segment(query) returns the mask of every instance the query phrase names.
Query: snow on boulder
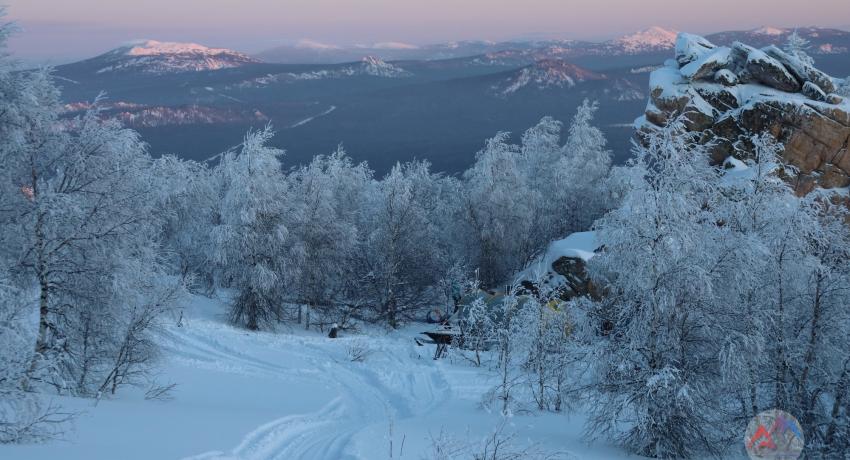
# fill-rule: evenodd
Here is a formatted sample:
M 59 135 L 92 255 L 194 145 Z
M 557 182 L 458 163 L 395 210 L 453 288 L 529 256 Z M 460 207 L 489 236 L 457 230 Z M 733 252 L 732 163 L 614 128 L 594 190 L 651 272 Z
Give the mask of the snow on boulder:
M 813 83 L 826 93 L 831 93 L 837 90 L 832 78 L 825 73 L 813 67 L 786 53 L 782 50 L 775 46 L 771 45 L 762 50 L 783 65 L 792 74 L 800 81 Z
M 734 86 L 738 84 L 738 77 L 731 71 L 727 69 L 721 69 L 714 75 L 714 80 L 721 84 L 725 86 Z
M 684 66 L 701 57 L 709 53 L 717 47 L 701 36 L 685 33 L 680 33 L 677 37 L 675 44 L 675 58 L 680 66 Z
M 595 296 L 595 290 L 586 272 L 586 265 L 600 247 L 595 232 L 580 232 L 574 233 L 563 239 L 552 242 L 544 253 L 536 259 L 524 270 L 517 275 L 516 282 L 529 291 L 536 292 L 540 290 L 553 290 L 557 292 L 559 297 L 566 300 L 579 296 L 589 295 Z
M 827 94 L 819 87 L 815 84 L 811 82 L 807 81 L 803 86 L 802 91 L 803 94 L 811 99 L 818 101 L 827 101 Z
M 793 76 L 780 62 L 773 58 L 763 51 L 750 47 L 739 42 L 735 42 L 732 46 L 732 56 L 737 66 L 747 72 L 750 78 L 767 86 L 786 92 L 796 92 L 800 91 L 802 87 L 802 83 Z
M 705 79 L 713 76 L 719 71 L 728 67 L 730 58 L 731 51 L 729 48 L 723 47 L 706 54 L 692 61 L 680 69 L 681 74 L 689 80 Z

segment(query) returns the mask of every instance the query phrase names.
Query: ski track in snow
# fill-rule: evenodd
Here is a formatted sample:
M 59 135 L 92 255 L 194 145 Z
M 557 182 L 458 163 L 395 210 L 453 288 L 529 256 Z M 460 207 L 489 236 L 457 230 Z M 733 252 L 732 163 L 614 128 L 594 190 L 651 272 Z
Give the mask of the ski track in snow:
M 369 346 L 375 351 L 367 358 L 369 365 L 349 361 L 345 347 L 363 338 L 345 338 L 329 341 L 323 337 L 256 333 L 248 334 L 214 321 L 198 319 L 182 327 L 168 327 L 159 334 L 163 345 L 171 359 L 183 364 L 214 370 L 273 379 L 288 380 L 306 379 L 316 382 L 332 382 L 337 396 L 316 412 L 296 415 L 289 414 L 263 424 L 245 435 L 239 445 L 228 452 L 212 451 L 188 457 L 183 460 L 274 460 L 299 459 L 358 459 L 375 452 L 351 452 L 347 450 L 352 437 L 365 428 L 376 425 L 388 427 L 390 422 L 415 417 L 433 409 L 449 399 L 450 386 L 439 367 L 427 359 L 424 364 L 417 363 L 414 345 L 399 346 L 398 338 L 369 338 Z M 274 350 L 284 350 L 293 358 L 290 366 L 283 366 L 241 353 L 237 349 L 240 343 L 250 343 L 254 349 L 259 344 Z
M 314 116 L 309 117 L 302 120 L 287 127 L 290 129 L 302 126 L 316 119 L 327 115 L 331 113 L 337 109 L 337 106 L 332 105 L 330 108 Z

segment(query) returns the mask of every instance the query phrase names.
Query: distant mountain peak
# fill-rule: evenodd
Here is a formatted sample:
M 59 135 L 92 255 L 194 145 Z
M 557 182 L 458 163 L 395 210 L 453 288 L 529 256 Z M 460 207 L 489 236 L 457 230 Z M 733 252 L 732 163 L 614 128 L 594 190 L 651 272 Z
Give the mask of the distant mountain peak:
M 229 49 L 208 47 L 194 43 L 166 42 L 154 40 L 140 40 L 126 45 L 89 60 L 101 67 L 95 73 L 135 70 L 145 73 L 162 74 L 180 72 L 214 70 L 237 67 L 247 64 L 261 62 L 244 54 Z
M 657 26 L 652 27 L 627 35 L 615 40 L 614 43 L 623 47 L 624 51 L 631 53 L 649 50 L 655 50 L 670 49 L 674 47 L 678 33 L 678 31 Z
M 543 59 L 520 69 L 501 84 L 493 88 L 500 96 L 507 96 L 529 86 L 534 87 L 540 90 L 553 87 L 564 88 L 571 88 L 582 82 L 594 80 L 603 80 L 608 78 L 603 74 L 597 73 L 563 60 L 555 59 Z
M 363 68 L 363 73 L 374 76 L 390 78 L 405 77 L 410 75 L 409 72 L 393 64 L 389 63 L 374 55 L 369 55 L 361 58 L 361 64 Z
M 301 39 L 296 43 L 294 47 L 298 49 L 306 49 L 322 51 L 323 50 L 337 50 L 341 49 L 338 45 L 328 44 L 308 39 Z
M 227 49 L 211 48 L 195 43 L 165 42 L 154 40 L 143 40 L 131 43 L 126 46 L 118 49 L 128 56 L 151 56 L 173 54 L 204 54 L 208 55 L 237 53 Z
M 597 73 L 569 62 L 561 59 L 541 59 L 528 67 L 541 74 L 545 74 L 557 80 L 565 80 L 569 78 L 575 81 L 599 80 L 607 78 L 603 74 Z
M 785 34 L 788 30 L 779 28 L 767 26 L 763 26 L 758 28 L 751 31 L 751 33 L 758 35 L 777 36 Z
M 414 50 L 419 49 L 419 46 L 407 43 L 401 42 L 390 41 L 388 42 L 384 42 L 374 43 L 371 48 L 379 50 Z

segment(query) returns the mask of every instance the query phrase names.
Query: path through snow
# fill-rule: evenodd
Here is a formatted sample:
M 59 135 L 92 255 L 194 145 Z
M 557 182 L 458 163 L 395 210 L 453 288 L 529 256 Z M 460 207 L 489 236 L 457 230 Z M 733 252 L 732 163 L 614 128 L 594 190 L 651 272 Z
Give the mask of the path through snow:
M 165 357 L 160 381 L 178 383 L 173 402 L 144 401 L 142 391 L 122 393 L 118 399 L 101 401 L 96 408 L 89 399 L 59 398 L 65 408 L 84 411 L 68 441 L 41 445 L 0 447 L 0 457 L 21 460 L 180 460 L 388 459 L 391 440 L 395 459 L 423 459 L 431 448 L 432 438 L 442 430 L 460 439 L 476 441 L 490 433 L 502 420 L 500 416 L 480 408 L 481 395 L 493 384 L 492 375 L 465 362 L 432 361 L 430 348 L 416 346 L 411 338 L 427 326 L 417 325 L 395 332 L 372 331 L 367 335 L 329 339 L 323 334 L 298 328 L 276 332 L 247 332 L 223 323 L 223 303 L 195 296 L 187 305 L 182 327 L 168 324 L 159 335 Z M 596 446 L 591 449 L 580 442 L 580 420 L 553 414 L 511 417 L 507 427 L 518 443 L 533 444 L 564 453 L 564 458 L 600 459 L 625 458 L 619 451 Z M 352 362 L 347 353 L 350 347 L 366 344 L 371 352 L 363 362 Z

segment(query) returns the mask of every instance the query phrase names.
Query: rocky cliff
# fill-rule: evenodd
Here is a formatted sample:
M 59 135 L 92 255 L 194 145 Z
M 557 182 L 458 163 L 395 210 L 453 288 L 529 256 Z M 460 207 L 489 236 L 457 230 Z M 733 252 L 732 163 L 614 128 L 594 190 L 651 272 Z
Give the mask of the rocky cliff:
M 670 120 L 681 115 L 687 130 L 700 134 L 702 141 L 711 145 L 712 159 L 719 163 L 730 157 L 742 158 L 752 155 L 752 146 L 748 141 L 754 134 L 768 132 L 784 145 L 783 157 L 786 163 L 795 166 L 799 172 L 791 180 L 798 194 L 804 195 L 816 187 L 831 189 L 850 186 L 850 154 L 847 149 L 850 138 L 850 103 L 836 93 L 840 81 L 818 70 L 803 57 L 790 54 L 774 46 L 758 49 L 736 41 L 730 46 L 716 46 L 702 37 L 681 33 L 676 40 L 675 59 L 668 60 L 663 67 L 653 72 L 650 81 L 650 96 L 645 115 L 635 122 L 640 131 L 664 125 Z

